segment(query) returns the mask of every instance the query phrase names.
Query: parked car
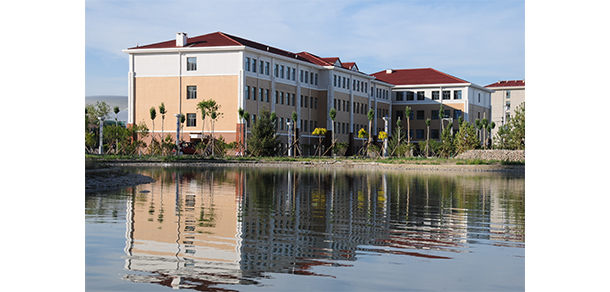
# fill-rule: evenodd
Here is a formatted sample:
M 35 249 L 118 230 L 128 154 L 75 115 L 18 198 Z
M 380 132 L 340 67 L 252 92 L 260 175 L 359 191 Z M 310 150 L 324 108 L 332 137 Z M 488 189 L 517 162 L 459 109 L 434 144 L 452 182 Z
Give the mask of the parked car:
M 180 145 L 180 154 L 194 154 L 196 150 L 195 151 L 196 144 L 195 144 L 191 142 L 186 142 L 182 141 L 184 142 L 180 142 L 179 147 Z M 175 153 L 175 150 L 172 151 Z

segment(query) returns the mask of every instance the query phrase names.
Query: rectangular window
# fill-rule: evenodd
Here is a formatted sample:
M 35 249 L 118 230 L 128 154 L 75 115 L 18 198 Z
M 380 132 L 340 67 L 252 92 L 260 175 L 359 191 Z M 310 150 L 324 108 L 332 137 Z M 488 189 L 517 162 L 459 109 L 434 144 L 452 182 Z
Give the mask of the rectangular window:
M 245 88 L 245 95 L 246 99 L 250 99 L 250 87 L 246 85 Z
M 439 100 L 439 91 L 432 91 L 432 100 Z
M 314 74 L 312 71 L 310 74 L 310 80 L 311 84 L 314 84 Z
M 296 105 L 295 102 L 295 94 L 292 94 L 292 105 L 295 106 Z
M 263 88 L 259 88 L 259 94 L 258 92 L 259 97 L 259 100 L 262 101 L 263 101 Z
M 308 83 L 309 82 L 308 79 L 309 73 L 307 72 L 305 72 L 305 78 L 304 83 Z
M 418 110 L 417 113 L 417 120 L 423 120 L 425 119 L 424 112 L 423 110 Z
M 248 57 L 246 57 L 245 65 L 245 69 L 246 71 L 250 71 L 250 58 Z
M 303 82 L 304 78 L 304 75 L 303 77 L 304 73 L 303 70 L 300 70 L 300 82 Z
M 462 99 L 462 91 L 460 90 L 454 90 L 454 98 L 455 100 L 459 100 Z
M 511 109 L 511 101 L 506 101 L 506 106 L 505 110 L 507 111 Z
M 398 120 L 402 120 L 403 115 L 403 111 L 396 111 L 396 119 Z
M 443 118 L 449 118 L 450 116 L 450 112 L 452 111 L 448 110 L 444 110 L 444 114 Z
M 417 100 L 425 100 L 425 95 L 424 91 L 418 91 L 417 94 Z
M 265 101 L 268 102 L 269 102 L 269 90 L 267 89 L 265 89 Z
M 318 85 L 318 73 L 316 73 L 315 76 L 315 85 Z
M 304 96 L 302 95 L 301 94 L 300 103 L 300 107 L 303 107 L 304 100 Z
M 277 77 L 279 76 L 279 71 L 278 73 L 279 69 L 279 65 L 277 64 L 275 64 L 274 71 L 274 76 Z
M 443 95 L 442 98 L 444 100 L 449 100 L 450 98 L 450 91 L 443 91 L 442 94 Z
M 403 98 L 404 92 L 396 92 L 396 101 L 403 101 Z
M 305 100 L 304 103 L 306 109 L 308 106 L 308 96 L 305 96 Z
M 257 71 L 257 61 L 256 59 L 252 59 L 252 70 L 255 74 Z
M 296 73 L 296 69 L 294 68 L 292 68 L 292 80 L 295 81 L 296 75 L 295 77 Z
M 280 92 L 280 104 L 284 104 L 284 92 Z
M 196 99 L 197 97 L 197 86 L 187 86 L 187 99 Z
M 438 120 L 439 118 L 439 110 L 432 110 L 431 113 L 431 119 L 434 120 Z
M 335 75 L 333 75 L 333 79 L 334 79 L 333 83 L 336 88 L 337 85 L 337 76 Z
M 281 65 L 280 68 L 280 78 L 284 78 L 284 65 Z
M 318 99 L 319 98 L 315 98 L 314 107 L 314 109 L 317 109 Z
M 454 110 L 454 117 L 452 118 L 457 119 L 459 119 L 462 115 L 462 111 L 460 110 Z
M 279 91 L 274 91 L 274 100 L 277 105 L 279 103 L 278 92 Z
M 506 92 L 506 99 L 510 99 L 511 97 L 511 92 L 512 91 L 508 90 Z
M 256 100 L 256 87 L 251 87 L 252 91 L 251 92 L 251 98 L 252 100 Z
M 259 71 L 262 75 L 264 71 L 264 63 L 261 59 L 259 62 L 260 65 L 260 69 Z
M 439 137 L 439 130 L 437 129 L 432 129 L 430 130 L 431 132 L 431 139 L 438 139 Z
M 284 120 L 281 116 L 279 119 L 280 130 L 284 130 Z
M 187 71 L 193 71 L 197 70 L 197 58 L 195 57 L 188 57 L 187 60 Z
M 350 80 L 351 79 L 347 78 L 347 82 L 346 83 L 347 87 L 346 87 L 349 91 L 350 87 Z
M 265 62 L 265 75 L 270 75 L 270 71 L 269 73 L 270 68 L 270 64 L 269 62 Z
M 406 94 L 406 100 L 409 101 L 413 101 L 414 99 L 414 92 L 410 91 L 407 91 Z
M 310 120 L 309 123 L 311 131 L 313 132 L 314 129 L 313 120 Z
M 196 113 L 188 113 L 186 114 L 187 122 L 187 127 L 196 127 Z
M 345 88 L 346 88 L 346 78 L 345 77 L 341 77 L 343 78 L 342 87 Z
M 419 139 L 424 139 L 424 131 L 423 129 L 419 129 L 417 130 L 416 131 L 416 138 Z

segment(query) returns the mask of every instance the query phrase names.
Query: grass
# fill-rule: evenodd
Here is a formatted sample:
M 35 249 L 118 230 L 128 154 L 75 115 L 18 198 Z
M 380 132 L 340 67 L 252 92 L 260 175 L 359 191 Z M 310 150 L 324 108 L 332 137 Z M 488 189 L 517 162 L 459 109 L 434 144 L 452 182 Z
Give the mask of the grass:
M 90 160 L 96 162 L 128 161 L 155 162 L 206 161 L 229 162 L 330 162 L 341 161 L 339 162 L 370 163 L 403 164 L 428 165 L 525 165 L 525 161 L 518 161 L 516 162 L 508 161 L 473 159 L 462 159 L 433 157 L 429 158 L 423 157 L 410 157 L 374 158 L 352 157 L 341 157 L 337 158 L 312 156 L 308 157 L 235 157 L 231 156 L 221 157 L 206 157 L 199 155 L 184 155 L 178 156 L 170 155 L 166 156 L 156 155 L 116 155 L 112 154 L 98 155 L 91 155 L 85 154 L 86 160 Z

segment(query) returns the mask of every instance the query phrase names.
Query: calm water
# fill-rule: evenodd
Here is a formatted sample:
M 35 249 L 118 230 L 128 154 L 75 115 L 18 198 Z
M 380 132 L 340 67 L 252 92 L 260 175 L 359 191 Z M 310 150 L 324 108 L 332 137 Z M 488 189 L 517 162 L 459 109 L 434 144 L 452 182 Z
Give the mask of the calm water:
M 278 168 L 267 169 L 213 168 L 130 168 L 126 170 L 153 176 L 155 183 L 105 193 L 87 194 L 85 203 L 86 237 L 86 291 L 165 291 L 177 288 L 204 291 L 256 291 L 279 290 L 338 291 L 523 291 L 525 284 L 525 180 L 523 175 L 473 173 L 397 172 Z

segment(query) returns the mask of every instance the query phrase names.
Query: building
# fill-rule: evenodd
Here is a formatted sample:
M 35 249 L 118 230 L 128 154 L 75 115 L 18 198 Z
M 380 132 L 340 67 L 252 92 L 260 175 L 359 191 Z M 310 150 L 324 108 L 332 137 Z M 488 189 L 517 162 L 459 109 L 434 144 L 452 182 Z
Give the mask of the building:
M 204 124 L 196 104 L 204 100 L 213 99 L 219 104 L 222 115 L 213 125 L 215 137 L 222 135 L 226 142 L 241 141 L 246 124 L 238 118 L 238 109 L 242 108 L 250 113 L 254 123 L 263 108 L 276 112 L 278 119 L 278 132 L 282 145 L 282 154 L 286 154 L 289 130 L 287 124 L 295 111 L 298 115 L 296 126 L 296 137 L 305 155 L 314 153 L 318 145 L 318 137 L 310 134 L 317 127 L 329 129 L 324 141 L 325 150 L 330 146 L 333 123 L 328 114 L 333 107 L 338 111 L 334 124 L 335 140 L 350 143 L 346 155 L 356 154 L 366 140 L 357 138 L 359 129 L 369 130 L 367 114 L 370 108 L 374 110 L 371 135 L 376 139 L 377 134 L 385 128 L 383 117 L 399 118 L 404 105 L 412 106 L 415 119 L 411 127 L 415 141 L 422 140 L 425 118 L 439 119 L 438 107 L 442 102 L 451 116 L 463 114 L 467 121 L 490 116 L 489 94 L 493 91 L 432 69 L 415 69 L 383 71 L 371 75 L 361 72 L 355 62 L 342 62 L 339 57 L 320 57 L 308 52 L 290 52 L 220 32 L 191 37 L 184 33 L 176 33 L 176 39 L 122 50 L 129 55 L 129 113 L 128 124 L 145 123 L 151 131 L 153 125 L 149 112 L 151 107 L 157 108 L 163 102 L 167 110 L 166 119 L 155 119 L 155 134 L 158 138 L 162 127 L 165 134 L 176 136 L 176 114 L 185 115 L 186 121 L 180 138 L 187 141 L 198 140 L 211 133 L 212 128 L 209 117 Z M 431 127 L 431 137 L 437 140 L 441 120 Z
M 509 80 L 505 81 L 499 81 L 495 83 L 487 85 L 486 88 L 494 90 L 491 97 L 492 111 L 492 121 L 495 122 L 496 126 L 494 130 L 492 130 L 492 138 L 496 133 L 500 126 L 505 124 L 513 115 L 514 110 L 521 104 L 525 102 L 525 80 Z
M 401 119 L 406 131 L 405 109 L 408 105 L 411 109 L 409 120 L 411 141 L 416 143 L 427 139 L 427 127 L 425 122 L 429 117 L 432 122 L 430 128 L 430 139 L 440 140 L 441 130 L 450 125 L 456 132 L 459 128 L 458 123 L 459 116 L 469 123 L 474 123 L 476 119 L 491 118 L 491 112 L 490 98 L 493 90 L 472 83 L 431 68 L 386 70 L 372 74 L 375 78 L 393 85 L 391 96 L 391 115 L 392 131 L 394 131 L 397 119 Z M 438 112 L 443 104 L 443 113 Z

